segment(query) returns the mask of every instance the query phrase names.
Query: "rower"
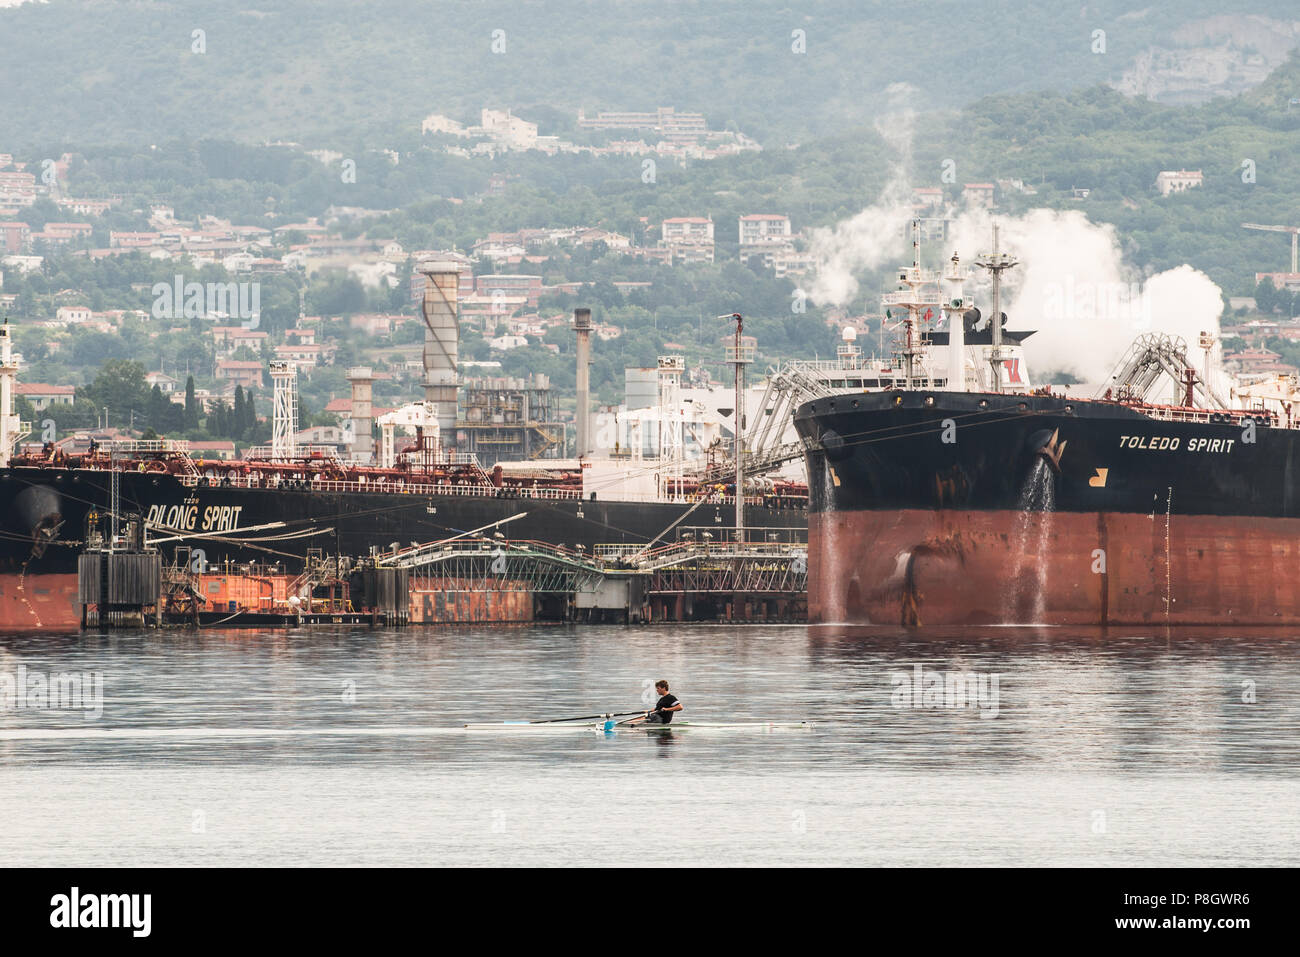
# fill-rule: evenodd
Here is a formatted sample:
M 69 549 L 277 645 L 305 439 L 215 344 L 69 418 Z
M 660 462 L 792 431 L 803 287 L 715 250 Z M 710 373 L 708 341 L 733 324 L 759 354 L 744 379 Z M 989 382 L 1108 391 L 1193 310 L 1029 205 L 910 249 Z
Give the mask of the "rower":
M 661 679 L 655 683 L 656 691 L 661 695 L 654 710 L 646 713 L 645 717 L 641 719 L 634 719 L 630 724 L 670 724 L 674 712 L 681 711 L 683 707 L 675 696 L 669 693 L 669 685 L 667 681 Z

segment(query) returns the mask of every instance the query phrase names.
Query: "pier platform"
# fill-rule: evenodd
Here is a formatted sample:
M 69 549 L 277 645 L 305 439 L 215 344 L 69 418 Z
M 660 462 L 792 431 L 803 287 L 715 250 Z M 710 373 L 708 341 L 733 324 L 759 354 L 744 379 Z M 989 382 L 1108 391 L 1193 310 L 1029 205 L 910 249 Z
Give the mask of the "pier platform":
M 473 536 L 422 543 L 357 560 L 313 551 L 301 570 L 293 571 L 279 563 L 206 565 L 179 547 L 168 565 L 151 552 L 151 573 L 133 582 L 131 615 L 101 613 L 98 602 L 108 592 L 89 578 L 82 586 L 83 622 L 89 626 L 142 625 L 258 627 L 321 624 L 427 625 L 553 622 L 607 623 L 712 622 L 797 622 L 806 620 L 807 548 L 803 530 L 748 529 L 740 537 L 731 529 L 696 527 L 676 529 L 672 540 L 644 545 L 597 546 L 593 553 L 540 542 Z

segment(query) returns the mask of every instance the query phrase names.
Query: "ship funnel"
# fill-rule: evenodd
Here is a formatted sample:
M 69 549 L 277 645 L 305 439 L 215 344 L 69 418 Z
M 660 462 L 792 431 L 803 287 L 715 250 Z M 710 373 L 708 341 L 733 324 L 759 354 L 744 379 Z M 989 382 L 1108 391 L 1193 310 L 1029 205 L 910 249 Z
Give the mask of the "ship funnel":
M 577 335 L 576 358 L 577 363 L 576 376 L 577 405 L 576 410 L 577 432 L 576 456 L 583 459 L 591 450 L 590 423 L 590 398 L 589 391 L 591 310 L 587 308 L 576 308 L 573 314 L 573 327 Z
M 436 403 L 439 432 L 444 448 L 455 448 L 458 391 L 458 353 L 459 331 L 458 307 L 460 263 L 431 261 L 421 263 L 418 271 L 427 277 L 421 310 L 426 327 L 423 356 L 425 401 Z
M 963 285 L 969 275 L 961 265 L 959 257 L 955 252 L 943 277 L 947 293 L 945 307 L 949 337 L 946 388 L 951 391 L 966 391 L 965 358 L 965 337 L 967 308 L 969 304 L 964 296 Z

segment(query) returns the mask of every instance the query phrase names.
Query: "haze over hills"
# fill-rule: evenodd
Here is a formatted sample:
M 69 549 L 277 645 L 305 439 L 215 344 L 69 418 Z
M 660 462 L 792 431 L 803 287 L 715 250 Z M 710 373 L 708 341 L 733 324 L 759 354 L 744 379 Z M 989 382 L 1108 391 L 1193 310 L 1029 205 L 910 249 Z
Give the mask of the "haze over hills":
M 1010 0 L 994 15 L 982 6 L 951 0 L 910 3 L 846 0 L 794 6 L 775 0 L 735 2 L 479 2 L 396 0 L 265 0 L 237 7 L 208 0 L 120 3 L 98 0 L 57 0 L 0 11 L 0 124 L 10 149 L 64 144 L 161 142 L 179 138 L 230 138 L 248 142 L 356 137 L 378 146 L 418 132 L 420 119 L 431 111 L 472 119 L 483 106 L 515 108 L 551 133 L 563 133 L 579 109 L 652 109 L 664 105 L 705 113 L 713 129 L 738 128 L 774 146 L 863 124 L 885 107 L 890 84 L 908 83 L 918 110 L 961 106 L 989 93 L 1076 88 L 1108 81 L 1137 93 L 1188 101 L 1241 90 L 1267 73 L 1300 37 L 1293 2 L 1252 0 L 1250 17 L 1233 17 L 1233 30 L 1220 23 L 1221 5 L 1207 0 L 1159 0 L 1135 12 L 1122 0 L 1066 5 L 1038 0 Z
M 1030 347 L 1046 369 L 1093 377 L 1126 342 L 1099 343 L 1086 366 L 1078 338 L 1051 335 L 1040 321 L 1068 275 L 1090 287 L 1123 286 L 1165 295 L 1152 309 L 1206 327 L 1231 297 L 1257 293 L 1257 273 L 1285 268 L 1288 249 L 1278 234 L 1243 231 L 1241 222 L 1300 224 L 1300 60 L 1281 3 L 1226 20 L 1202 4 L 1156 4 L 1136 13 L 1096 4 L 1064 14 L 1013 0 L 998 25 L 963 4 L 916 3 L 902 20 L 879 5 L 822 4 L 797 16 L 774 4 L 666 4 L 659 20 L 645 4 L 520 4 L 438 4 L 389 0 L 364 7 L 275 0 L 235 13 L 205 2 L 113 4 L 61 0 L 0 12 L 0 73 L 11 83 L 0 116 L 16 204 L 0 221 L 15 260 L 5 265 L 4 297 L 37 375 L 53 383 L 91 382 L 104 358 L 139 359 L 144 344 L 170 368 L 200 369 L 199 387 L 213 389 L 217 347 L 197 340 L 188 321 L 165 331 L 128 320 L 52 333 L 38 326 L 60 308 L 149 311 L 151 286 L 181 274 L 226 280 L 257 269 L 268 350 L 306 312 L 335 319 L 381 312 L 393 318 L 390 346 L 410 345 L 412 256 L 433 249 L 467 255 L 475 275 L 529 273 L 547 290 L 510 322 L 523 342 L 504 342 L 494 321 L 466 334 L 465 356 L 501 362 L 507 374 L 545 373 L 566 391 L 574 378 L 567 324 L 539 325 L 583 304 L 622 335 L 598 351 L 591 382 L 605 402 L 618 396 L 625 366 L 647 365 L 666 349 L 707 364 L 718 343 L 705 318 L 744 308 L 763 361 L 831 353 L 842 320 L 880 331 L 879 299 L 909 255 L 906 226 L 927 194 L 950 226 L 921 253 L 927 266 L 981 251 L 989 224 L 968 219 L 972 184 L 983 184 L 1028 263 L 1011 286 L 1014 327 L 1041 329 Z M 703 114 L 712 130 L 744 130 L 765 146 L 706 156 L 596 148 L 576 122 L 577 110 L 653 110 L 661 105 Z M 485 105 L 535 121 L 529 145 L 469 149 L 457 135 L 419 131 L 431 112 L 472 125 Z M 329 335 L 339 357 L 304 380 L 303 399 L 319 408 L 341 393 L 346 364 L 371 360 L 373 340 L 339 321 Z M 780 268 L 745 257 L 740 219 L 757 213 L 787 221 L 791 259 Z M 1152 98 L 1121 93 L 1130 70 L 1177 48 L 1182 66 Z M 691 218 L 710 221 L 707 259 L 673 252 L 664 224 Z M 1161 170 L 1196 170 L 1198 188 L 1163 196 L 1154 183 Z M 204 232 L 204 218 L 223 254 L 197 252 L 174 235 Z M 915 56 L 951 34 L 974 53 Z M 581 143 L 569 151 L 538 149 L 538 133 Z M 1280 290 L 1262 309 L 1288 313 L 1293 296 Z M 1189 62 L 1230 64 L 1195 81 Z M 807 54 L 789 51 L 793 29 L 806 29 Z M 505 29 L 504 53 L 490 52 L 494 29 Z M 1197 270 L 1186 296 L 1170 284 Z M 81 228 L 78 236 L 56 236 L 49 224 Z M 572 240 L 586 231 L 609 234 L 587 245 Z M 561 237 L 544 243 L 523 233 L 551 230 Z M 654 178 L 642 178 L 647 155 L 658 163 Z M 63 348 L 38 351 L 55 334 Z M 59 190 L 44 178 L 57 165 Z

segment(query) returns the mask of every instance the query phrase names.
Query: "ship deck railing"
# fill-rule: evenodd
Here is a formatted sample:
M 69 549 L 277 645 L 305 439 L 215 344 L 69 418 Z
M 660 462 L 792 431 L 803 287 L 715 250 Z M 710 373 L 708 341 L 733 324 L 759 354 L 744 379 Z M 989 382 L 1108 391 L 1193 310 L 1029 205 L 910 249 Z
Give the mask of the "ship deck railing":
M 743 551 L 768 552 L 786 554 L 793 550 L 807 550 L 807 527 L 746 526 L 737 537 L 736 528 L 725 526 L 681 526 L 674 530 L 674 539 L 656 543 L 652 549 L 638 543 L 597 544 L 593 546 L 593 554 L 602 560 L 619 561 L 656 554 L 692 550 L 699 554 Z
M 471 484 L 399 482 L 362 482 L 346 480 L 306 479 L 274 483 L 258 477 L 246 475 L 222 476 L 218 470 L 211 474 L 186 474 L 174 476 L 185 486 L 195 487 L 205 480 L 210 488 L 227 488 L 382 494 L 405 494 L 417 496 L 453 496 L 530 499 L 595 503 L 626 500 L 620 499 L 592 499 L 577 489 L 569 488 L 524 487 Z M 700 499 L 696 493 L 644 498 L 645 503 L 694 505 Z M 745 495 L 745 504 L 757 507 L 765 506 L 770 495 Z M 735 497 L 731 495 L 715 496 L 708 501 L 718 506 L 735 506 Z M 300 481 L 306 483 L 306 489 L 296 487 Z
M 806 591 L 807 545 L 793 542 L 707 542 L 677 541 L 640 554 L 619 559 L 601 558 L 607 568 L 627 568 L 634 574 L 649 576 L 646 584 L 647 592 L 661 594 L 692 594 L 723 593 L 738 590 L 753 593 L 778 593 L 801 594 Z
M 147 440 L 143 439 L 132 439 L 130 440 L 115 440 L 111 442 L 111 450 L 115 452 L 145 454 L 186 453 L 190 451 L 190 440 L 162 439 Z
M 457 495 L 479 497 L 522 497 L 555 500 L 581 500 L 581 492 L 575 489 L 494 487 L 490 485 L 385 481 L 364 482 L 347 480 L 313 479 L 289 480 L 277 483 L 255 476 L 245 475 L 223 476 L 218 469 L 213 475 L 178 475 L 178 480 L 191 488 L 206 479 L 208 487 L 300 491 L 299 482 L 306 482 L 307 491 L 382 494 L 439 495 Z
M 767 558 L 780 561 L 807 554 L 807 543 L 791 542 L 752 542 L 738 543 L 726 541 L 703 542 L 675 541 L 648 550 L 636 545 L 594 545 L 593 552 L 595 559 L 608 566 L 631 567 L 639 569 L 654 568 L 689 561 L 731 561 L 742 558 Z
M 1279 428 L 1282 424 L 1280 417 L 1274 412 L 1262 409 L 1205 409 L 1192 407 L 1166 406 L 1140 404 L 1132 407 L 1155 420 L 1202 424 L 1219 424 L 1240 425 L 1247 419 Z M 1295 427 L 1295 423 L 1288 423 L 1287 427 Z
M 306 460 L 315 461 L 341 461 L 337 446 L 312 444 L 295 444 L 291 450 L 278 448 L 268 445 L 250 446 L 243 451 L 243 461 L 278 462 L 289 464 Z

